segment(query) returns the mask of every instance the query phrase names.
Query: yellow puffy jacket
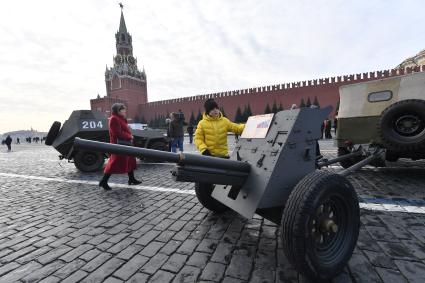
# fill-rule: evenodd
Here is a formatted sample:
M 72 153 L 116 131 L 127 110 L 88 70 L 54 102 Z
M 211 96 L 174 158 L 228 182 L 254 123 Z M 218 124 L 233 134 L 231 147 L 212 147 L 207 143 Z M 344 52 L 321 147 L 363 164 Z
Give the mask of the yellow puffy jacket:
M 194 142 L 200 152 L 203 153 L 207 148 L 213 156 L 222 157 L 228 156 L 227 135 L 228 132 L 232 132 L 239 135 L 242 133 L 245 126 L 244 124 L 239 124 L 233 123 L 227 118 L 223 117 L 220 112 L 220 117 L 214 118 L 204 113 L 203 118 L 198 124 L 195 134 Z

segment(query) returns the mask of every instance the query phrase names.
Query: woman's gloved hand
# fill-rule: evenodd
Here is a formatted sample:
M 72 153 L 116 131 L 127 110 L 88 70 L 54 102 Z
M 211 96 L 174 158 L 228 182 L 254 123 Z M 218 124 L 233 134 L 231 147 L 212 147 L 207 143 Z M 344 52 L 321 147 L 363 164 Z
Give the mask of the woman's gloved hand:
M 209 150 L 207 148 L 203 153 L 202 151 L 202 155 L 207 156 L 211 156 L 211 154 Z

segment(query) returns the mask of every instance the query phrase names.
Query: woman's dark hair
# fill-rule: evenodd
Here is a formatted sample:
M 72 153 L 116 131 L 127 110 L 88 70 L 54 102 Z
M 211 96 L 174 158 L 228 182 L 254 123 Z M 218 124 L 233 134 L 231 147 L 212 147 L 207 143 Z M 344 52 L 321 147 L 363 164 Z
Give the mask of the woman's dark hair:
M 126 108 L 124 104 L 122 103 L 114 103 L 111 108 L 112 109 L 112 113 L 118 114 L 119 111 Z

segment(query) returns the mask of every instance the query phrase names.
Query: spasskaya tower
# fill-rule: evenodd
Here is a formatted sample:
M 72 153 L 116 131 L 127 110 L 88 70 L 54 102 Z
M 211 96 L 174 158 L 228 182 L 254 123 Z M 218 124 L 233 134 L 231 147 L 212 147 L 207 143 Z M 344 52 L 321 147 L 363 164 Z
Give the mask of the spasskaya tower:
M 147 103 L 147 86 L 145 70 L 140 71 L 138 67 L 138 60 L 133 54 L 132 36 L 127 30 L 123 13 L 123 6 L 121 5 L 121 14 L 119 28 L 115 35 L 116 49 L 116 54 L 113 58 L 113 67 L 106 66 L 105 74 L 106 96 L 102 97 L 99 96 L 95 99 L 90 100 L 92 110 L 102 111 L 109 115 L 112 104 L 118 102 L 124 103 L 127 107 L 128 117 L 131 122 L 138 120 L 137 113 L 138 105 Z

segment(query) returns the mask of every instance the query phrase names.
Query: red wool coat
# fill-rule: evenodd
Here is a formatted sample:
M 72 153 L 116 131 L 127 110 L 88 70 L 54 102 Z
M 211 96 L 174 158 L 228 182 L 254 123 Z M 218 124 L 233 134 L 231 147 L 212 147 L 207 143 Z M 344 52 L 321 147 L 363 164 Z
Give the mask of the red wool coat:
M 132 140 L 132 134 L 126 119 L 117 114 L 112 114 L 109 120 L 109 127 L 110 143 L 117 144 L 117 139 L 128 140 Z M 127 173 L 133 171 L 136 167 L 136 161 L 135 157 L 112 154 L 111 155 L 104 170 L 104 173 L 113 174 L 118 174 Z

